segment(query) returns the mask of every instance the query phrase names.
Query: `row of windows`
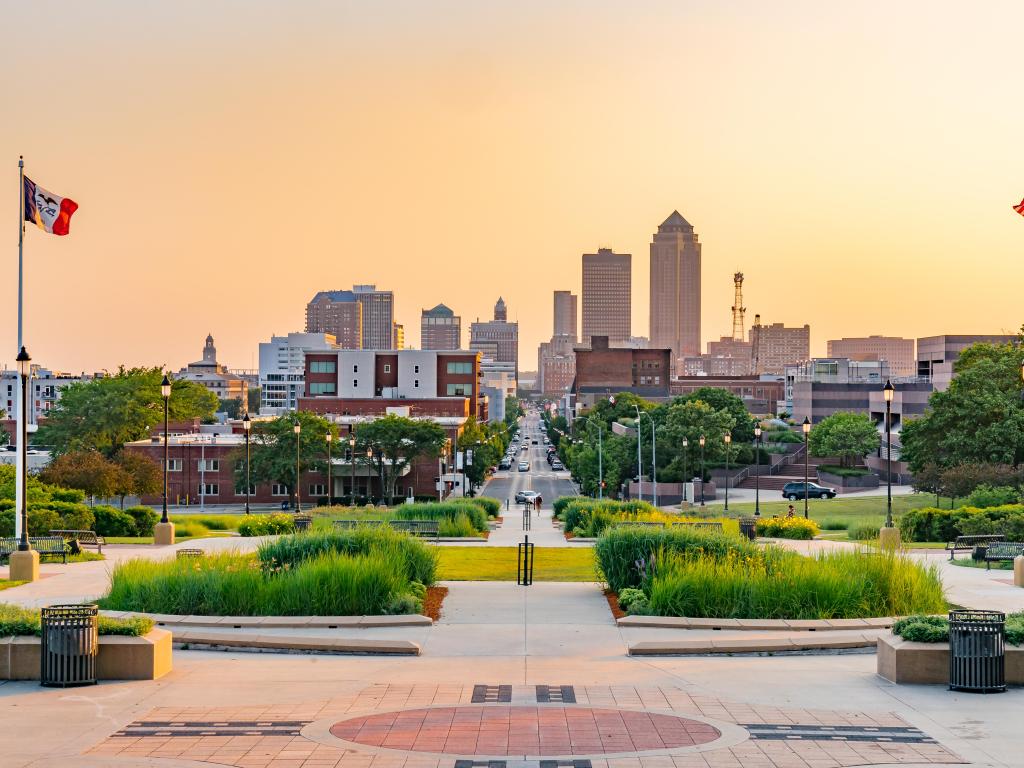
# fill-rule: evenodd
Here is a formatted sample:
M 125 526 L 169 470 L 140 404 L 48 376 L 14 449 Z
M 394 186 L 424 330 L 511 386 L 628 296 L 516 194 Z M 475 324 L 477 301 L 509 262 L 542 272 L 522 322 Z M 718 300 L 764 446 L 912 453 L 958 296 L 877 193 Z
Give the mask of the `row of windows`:
M 447 386 L 447 396 L 472 396 L 472 384 L 448 383 Z
M 336 373 L 336 361 L 310 361 L 310 373 Z
M 311 396 L 312 395 L 331 395 L 336 394 L 336 384 L 333 382 L 311 382 L 309 386 Z
M 450 374 L 473 374 L 473 363 L 469 362 L 447 362 L 447 372 Z

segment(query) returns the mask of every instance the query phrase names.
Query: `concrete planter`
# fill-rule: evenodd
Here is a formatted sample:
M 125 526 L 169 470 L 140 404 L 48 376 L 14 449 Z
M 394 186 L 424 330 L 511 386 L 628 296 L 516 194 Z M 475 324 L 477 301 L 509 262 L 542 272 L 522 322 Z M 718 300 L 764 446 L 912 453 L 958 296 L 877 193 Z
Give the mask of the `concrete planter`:
M 816 470 L 819 484 L 835 487 L 839 493 L 850 491 L 872 488 L 878 488 L 880 483 L 877 475 L 871 474 L 861 476 L 849 477 L 831 474 L 820 469 Z
M 147 635 L 140 637 L 105 635 L 99 636 L 99 652 L 97 660 L 97 678 L 103 680 L 156 680 L 172 670 L 172 634 L 168 631 L 154 628 Z M 0 637 L 0 680 L 38 680 L 40 675 L 40 638 L 32 636 Z
M 896 636 L 890 635 L 879 638 L 877 644 L 877 674 L 891 682 L 910 684 L 949 684 L 949 643 L 928 643 L 910 642 Z M 1005 656 L 1006 683 L 1019 685 L 1024 684 L 1024 648 L 1007 645 Z

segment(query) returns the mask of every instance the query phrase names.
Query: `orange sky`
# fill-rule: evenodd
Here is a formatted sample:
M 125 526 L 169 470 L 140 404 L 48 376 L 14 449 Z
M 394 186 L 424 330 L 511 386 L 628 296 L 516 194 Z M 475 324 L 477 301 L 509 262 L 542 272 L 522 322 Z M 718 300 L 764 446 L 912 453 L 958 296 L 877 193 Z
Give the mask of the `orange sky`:
M 1021 324 L 1020 288 L 1024 280 L 1024 220 L 1009 207 L 1024 196 L 1021 3 L 866 2 L 853 4 L 729 2 L 205 2 L 174 2 L 21 3 L 4 7 L 5 44 L 0 49 L 0 159 L 7 163 L 9 216 L 3 340 L 12 365 L 15 344 L 17 155 L 25 153 L 28 173 L 43 186 L 80 203 L 69 238 L 26 233 L 26 343 L 35 360 L 57 369 L 91 371 L 123 363 L 181 365 L 198 357 L 206 332 L 214 333 L 222 363 L 254 367 L 259 340 L 302 327 L 304 305 L 316 290 L 370 282 L 393 290 L 409 344 L 418 345 L 420 309 L 444 301 L 468 322 L 487 317 L 500 293 L 521 325 L 521 368 L 534 368 L 537 343 L 551 334 L 551 290 L 580 288 L 580 254 L 604 246 L 634 254 L 634 334 L 647 335 L 648 243 L 658 223 L 677 207 L 695 226 L 703 243 L 703 340 L 729 333 L 733 271 L 745 271 L 748 319 L 812 325 L 812 351 L 823 354 L 826 340 L 844 335 L 1012 332 Z

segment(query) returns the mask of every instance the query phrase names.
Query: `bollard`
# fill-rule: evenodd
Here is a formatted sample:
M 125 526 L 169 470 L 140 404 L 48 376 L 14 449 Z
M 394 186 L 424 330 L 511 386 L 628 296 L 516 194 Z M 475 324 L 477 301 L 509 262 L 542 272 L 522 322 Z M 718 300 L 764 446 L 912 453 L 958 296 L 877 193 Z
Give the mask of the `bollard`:
M 523 515 L 523 530 L 526 531 L 531 530 L 531 504 L 528 502 L 524 502 Z
M 524 541 L 518 545 L 517 568 L 517 585 L 527 586 L 532 585 L 533 579 L 534 553 L 534 545 L 528 541 L 528 536 L 524 536 Z

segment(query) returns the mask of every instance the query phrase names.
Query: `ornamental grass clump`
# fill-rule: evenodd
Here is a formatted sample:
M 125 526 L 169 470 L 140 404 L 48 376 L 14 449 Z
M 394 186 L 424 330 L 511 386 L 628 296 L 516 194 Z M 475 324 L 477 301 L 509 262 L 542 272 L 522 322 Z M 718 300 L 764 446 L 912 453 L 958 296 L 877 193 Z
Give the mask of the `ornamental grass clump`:
M 488 514 L 484 508 L 470 499 L 453 502 L 442 502 L 403 504 L 394 508 L 389 516 L 393 519 L 406 520 L 428 520 L 437 521 L 443 525 L 446 521 L 450 523 L 449 530 L 462 532 L 447 534 L 442 530 L 441 535 L 471 536 L 488 531 Z M 468 521 L 472 529 L 467 528 L 464 521 Z
M 922 565 L 898 553 L 856 552 L 838 551 L 807 557 L 774 547 L 767 547 L 753 552 L 729 551 L 723 557 L 694 551 L 666 555 L 658 563 L 647 588 L 651 613 L 659 615 L 724 618 L 803 619 L 856 618 L 939 612 L 947 608 L 937 566 Z

